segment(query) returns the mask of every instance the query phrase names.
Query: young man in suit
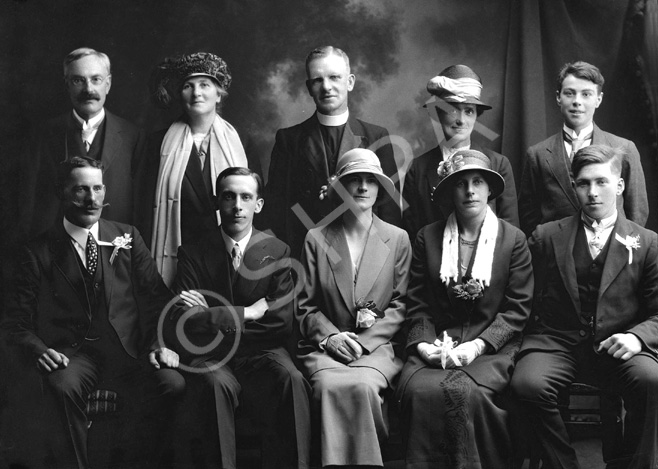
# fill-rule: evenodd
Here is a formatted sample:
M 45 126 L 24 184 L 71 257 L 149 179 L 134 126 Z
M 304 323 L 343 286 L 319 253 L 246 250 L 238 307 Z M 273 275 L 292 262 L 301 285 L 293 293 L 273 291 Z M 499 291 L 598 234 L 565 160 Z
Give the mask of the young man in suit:
M 602 102 L 604 79 L 598 68 L 586 62 L 577 62 L 564 64 L 558 75 L 556 99 L 564 120 L 562 131 L 528 149 L 519 189 L 519 213 L 522 230 L 529 236 L 537 225 L 572 215 L 580 209 L 580 204 L 572 183 L 573 177 L 570 171 L 571 161 L 578 149 L 593 144 L 604 145 L 621 149 L 623 155 L 621 176 L 625 182 L 625 192 L 617 199 L 617 208 L 628 219 L 644 226 L 648 217 L 648 205 L 645 179 L 638 150 L 633 142 L 601 130 L 593 121 L 596 110 Z
M 278 131 L 271 157 L 267 190 L 268 205 L 265 211 L 264 227 L 272 229 L 277 236 L 290 245 L 294 257 L 299 258 L 307 231 L 314 226 L 329 223 L 343 212 L 327 217 L 335 208 L 329 199 L 319 197 L 322 187 L 328 185 L 328 180 L 335 172 L 337 159 L 347 151 L 356 148 L 369 148 L 377 154 L 384 172 L 395 182 L 395 186 L 399 191 L 399 179 L 394 153 L 387 130 L 354 117 L 348 110 L 348 94 L 353 90 L 356 78 L 351 72 L 348 55 L 340 49 L 330 46 L 324 46 L 313 50 L 306 58 L 307 88 L 316 105 L 316 111 L 310 118 L 298 125 Z M 399 205 L 399 194 L 386 194 L 386 199 L 377 210 L 377 215 L 383 220 L 397 226 L 401 225 L 401 213 Z
M 307 468 L 309 463 L 310 434 L 309 385 L 294 365 L 287 349 L 292 335 L 294 294 L 289 247 L 279 240 L 252 228 L 254 214 L 259 213 L 263 206 L 260 176 L 247 168 L 231 167 L 221 172 L 216 181 L 217 203 L 221 218 L 221 226 L 197 245 L 182 245 L 178 252 L 178 269 L 173 288 L 185 303 L 184 314 L 192 315 L 189 320 L 191 328 L 185 330 L 186 338 L 176 337 L 180 345 L 188 341 L 198 346 L 207 347 L 219 336 L 219 344 L 214 350 L 198 353 L 180 349 L 187 371 L 201 376 L 213 389 L 221 455 L 223 468 L 235 469 L 236 456 L 234 415 L 239 403 L 262 423 L 262 467 Z M 224 299 L 224 305 L 200 293 L 199 289 L 215 292 Z M 178 321 L 185 319 L 178 311 Z M 190 312 L 194 306 L 201 309 Z
M 51 231 L 30 242 L 23 251 L 16 275 L 14 295 L 10 299 L 3 325 L 11 343 L 18 347 L 19 357 L 26 359 L 26 374 L 38 368 L 49 399 L 61 419 L 60 426 L 52 429 L 48 437 L 53 440 L 59 434 L 67 436 L 51 446 L 57 464 L 63 467 L 89 468 L 87 452 L 88 421 L 85 411 L 89 395 L 102 378 L 106 382 L 113 380 L 133 392 L 121 393 L 129 403 L 126 414 L 135 419 L 133 425 L 143 426 L 149 416 L 167 410 L 171 402 L 159 405 L 184 391 L 184 381 L 180 373 L 168 368 L 177 366 L 178 356 L 174 351 L 158 346 L 155 333 L 158 315 L 172 295 L 164 284 L 138 231 L 131 226 L 99 219 L 104 206 L 105 189 L 101 162 L 90 158 L 74 157 L 58 165 L 57 188 L 64 215 Z M 148 447 L 138 442 L 138 450 L 155 463 Z M 157 435 L 152 427 L 146 432 L 129 433 L 137 439 L 143 434 Z M 144 467 L 145 461 L 126 461 L 127 466 Z
M 597 385 L 604 391 L 622 395 L 626 409 L 623 454 L 617 459 L 608 462 L 608 468 L 654 468 L 658 457 L 658 403 L 655 398 L 658 386 L 658 235 L 625 218 L 617 206 L 617 199 L 625 191 L 625 181 L 620 177 L 623 157 L 620 150 L 601 145 L 592 145 L 577 151 L 571 167 L 575 178 L 574 186 L 581 209 L 575 215 L 538 226 L 529 241 L 535 267 L 535 303 L 533 315 L 537 319 L 524 339 L 511 384 L 512 390 L 523 406 L 529 422 L 543 449 L 543 458 L 551 468 L 579 468 L 557 405 L 558 395 L 576 379 Z
M 50 228 L 61 215 L 55 194 L 54 176 L 58 162 L 78 155 L 87 156 L 102 162 L 104 169 L 103 178 L 111 205 L 104 209 L 103 218 L 123 223 L 133 224 L 134 196 L 133 177 L 145 144 L 145 137 L 142 131 L 132 124 L 108 111 L 104 105 L 111 88 L 112 80 L 110 60 L 106 54 L 86 47 L 71 51 L 63 61 L 64 82 L 72 103 L 73 110 L 46 122 L 36 129 L 30 145 L 21 185 L 25 188 L 26 201 L 22 205 L 21 222 L 23 233 L 31 237 L 39 235 Z M 36 199 L 36 195 L 45 192 L 53 196 Z
M 497 199 L 490 201 L 490 205 L 498 217 L 518 227 L 519 223 L 518 215 L 516 189 L 512 167 L 507 157 L 479 145 L 471 140 L 471 135 L 478 117 L 485 111 L 492 108 L 480 100 L 482 86 L 480 77 L 467 65 L 450 65 L 427 83 L 427 90 L 432 96 L 425 106 L 429 112 L 435 128 L 437 120 L 444 138 L 438 146 L 415 158 L 405 177 L 403 200 L 408 204 L 403 213 L 403 225 L 413 243 L 417 233 L 423 226 L 441 220 L 445 220 L 447 216 L 432 199 L 432 194 L 439 182 L 437 170 L 440 163 L 460 150 L 471 149 L 484 153 L 490 160 L 492 169 L 500 174 L 505 180 L 505 190 Z

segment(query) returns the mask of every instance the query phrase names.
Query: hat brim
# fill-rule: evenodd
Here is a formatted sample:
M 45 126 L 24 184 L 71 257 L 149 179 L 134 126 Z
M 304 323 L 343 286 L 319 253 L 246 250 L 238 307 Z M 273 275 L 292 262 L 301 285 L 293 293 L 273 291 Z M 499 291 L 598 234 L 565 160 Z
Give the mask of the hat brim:
M 337 178 L 331 181 L 330 188 L 335 194 L 335 185 L 340 184 L 340 180 L 351 174 L 358 173 L 365 173 L 372 174 L 377 180 L 380 186 L 380 190 L 378 196 L 378 203 L 382 199 L 384 192 L 390 195 L 393 200 L 396 200 L 395 192 L 396 193 L 395 185 L 389 177 L 382 173 L 374 172 L 369 168 L 357 165 L 353 168 L 351 168 L 343 173 Z
M 505 180 L 498 172 L 475 165 L 464 165 L 463 167 L 444 178 L 435 189 L 432 194 L 432 201 L 436 204 L 444 206 L 453 206 L 453 197 L 452 190 L 456 179 L 459 174 L 468 171 L 477 171 L 481 173 L 487 182 L 491 193 L 488 198 L 488 201 L 494 200 L 504 192 L 505 188 Z
M 180 86 L 182 86 L 187 79 L 194 77 L 198 77 L 200 76 L 207 77 L 213 80 L 214 83 L 221 88 L 221 85 L 216 77 L 212 75 L 206 73 L 200 72 L 196 72 L 185 76 L 185 77 L 180 80 Z

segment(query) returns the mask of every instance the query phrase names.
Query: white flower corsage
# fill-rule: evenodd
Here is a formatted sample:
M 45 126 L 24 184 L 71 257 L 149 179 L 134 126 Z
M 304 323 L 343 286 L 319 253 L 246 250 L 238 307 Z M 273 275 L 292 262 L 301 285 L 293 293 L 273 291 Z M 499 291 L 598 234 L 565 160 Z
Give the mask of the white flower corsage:
M 132 242 L 132 237 L 128 233 L 124 233 L 124 235 L 116 237 L 112 242 L 114 249 L 111 255 L 110 260 L 110 264 L 113 264 L 114 260 L 116 257 L 120 249 L 130 249 L 133 247 L 129 244 Z
M 385 313 L 378 309 L 374 301 L 369 300 L 367 301 L 361 298 L 356 302 L 357 316 L 357 328 L 362 329 L 366 329 L 372 327 L 378 319 L 384 317 Z
M 621 237 L 617 232 L 616 235 L 616 240 L 624 245 L 628 251 L 629 256 L 628 260 L 629 266 L 632 262 L 633 250 L 636 250 L 640 248 L 639 235 L 633 236 L 627 235 L 625 239 Z

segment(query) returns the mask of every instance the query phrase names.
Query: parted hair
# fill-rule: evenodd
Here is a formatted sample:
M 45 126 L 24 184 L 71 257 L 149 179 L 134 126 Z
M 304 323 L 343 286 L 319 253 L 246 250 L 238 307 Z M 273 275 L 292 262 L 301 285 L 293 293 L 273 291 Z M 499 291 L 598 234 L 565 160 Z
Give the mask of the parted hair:
M 605 145 L 590 145 L 581 149 L 574 155 L 571 167 L 574 178 L 577 178 L 581 170 L 586 166 L 593 164 L 603 164 L 610 163 L 613 173 L 617 176 L 621 176 L 622 164 L 621 160 L 623 155 L 621 149 L 612 147 Z
M 99 169 L 103 172 L 104 168 L 102 162 L 85 156 L 75 156 L 60 162 L 57 168 L 56 183 L 58 190 L 64 187 L 66 184 L 72 171 L 77 168 L 90 167 Z
M 92 55 L 98 57 L 101 61 L 107 70 L 108 76 L 111 75 L 111 65 L 109 57 L 106 54 L 87 47 L 83 47 L 74 50 L 69 53 L 65 58 L 63 62 L 63 68 L 64 78 L 67 79 L 68 77 L 68 73 L 69 65 L 74 62 L 84 57 Z
M 562 89 L 562 85 L 565 79 L 568 75 L 572 75 L 577 78 L 586 80 L 592 82 L 597 85 L 598 92 L 601 93 L 603 91 L 603 87 L 605 80 L 598 67 L 583 61 L 577 61 L 572 63 L 566 63 L 559 71 L 556 84 L 558 94 Z
M 322 46 L 314 49 L 307 55 L 305 63 L 306 72 L 308 77 L 309 64 L 314 60 L 328 56 L 333 54 L 342 58 L 345 62 L 348 73 L 350 72 L 350 63 L 348 55 L 342 50 L 336 47 L 330 46 Z
M 257 183 L 257 194 L 258 198 L 262 198 L 262 188 L 263 184 L 262 179 L 258 173 L 248 168 L 244 167 L 230 167 L 223 170 L 217 177 L 215 186 L 217 192 L 222 181 L 230 176 L 252 176 Z M 216 194 L 219 196 L 219 193 Z

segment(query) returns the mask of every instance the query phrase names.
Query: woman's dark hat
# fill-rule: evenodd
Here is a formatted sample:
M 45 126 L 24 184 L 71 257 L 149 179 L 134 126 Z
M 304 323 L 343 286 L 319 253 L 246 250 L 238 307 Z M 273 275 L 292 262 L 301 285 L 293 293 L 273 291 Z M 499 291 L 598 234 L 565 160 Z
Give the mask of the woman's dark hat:
M 206 76 L 212 79 L 225 91 L 230 87 L 232 79 L 226 62 L 220 57 L 212 53 L 198 52 L 192 54 L 167 58 L 154 69 L 151 76 L 149 86 L 152 96 L 157 104 L 166 108 L 170 106 L 172 99 L 171 95 L 187 78 L 195 76 Z
M 448 205 L 452 204 L 453 198 L 452 191 L 457 175 L 466 171 L 475 170 L 481 173 L 487 182 L 491 193 L 487 200 L 492 200 L 501 195 L 505 188 L 505 180 L 499 173 L 491 169 L 491 164 L 489 158 L 481 152 L 469 149 L 460 151 L 440 163 L 437 172 L 439 176 L 439 183 L 432 194 L 432 199 L 434 203 L 438 203 L 444 205 Z
M 480 98 L 482 89 L 482 85 L 480 77 L 469 67 L 465 65 L 452 65 L 441 72 L 427 83 L 427 91 L 435 97 L 444 101 L 451 103 L 460 103 L 477 105 L 481 109 L 486 111 L 492 107 L 482 102 Z

